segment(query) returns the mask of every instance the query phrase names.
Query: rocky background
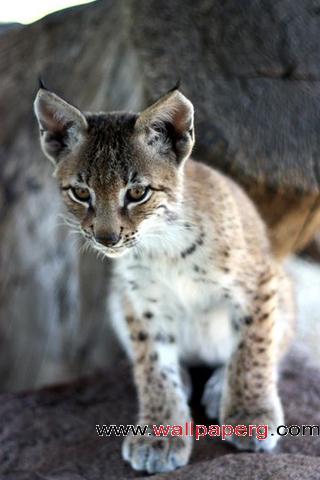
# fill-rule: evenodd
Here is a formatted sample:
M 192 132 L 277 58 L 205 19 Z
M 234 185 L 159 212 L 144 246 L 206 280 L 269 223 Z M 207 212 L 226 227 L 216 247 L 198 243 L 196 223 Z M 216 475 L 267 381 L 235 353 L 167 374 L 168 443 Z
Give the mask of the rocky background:
M 275 255 L 283 258 L 295 281 L 298 307 L 298 342 L 283 365 L 280 388 L 288 425 L 319 425 L 320 342 L 320 265 L 319 209 L 320 5 L 319 0 L 165 0 L 104 0 L 53 14 L 31 25 L 0 26 L 0 391 L 0 480 L 86 480 L 148 478 L 134 472 L 120 459 L 121 437 L 100 438 L 95 431 L 95 424 L 132 424 L 135 420 L 135 396 L 129 368 L 110 330 L 105 310 L 112 265 L 109 261 L 98 261 L 94 253 L 81 251 L 81 241 L 72 234 L 61 215 L 63 211 L 50 164 L 41 154 L 32 106 L 39 74 L 49 87 L 83 110 L 141 109 L 181 79 L 183 90 L 195 104 L 197 144 L 194 157 L 226 172 L 240 182 L 256 203 L 267 224 Z M 182 479 L 251 479 L 319 480 L 319 436 L 286 436 L 273 455 L 240 453 L 219 439 L 207 439 L 196 443 L 190 466 L 155 478 Z M 193 371 L 197 394 L 192 405 L 196 422 L 207 423 L 199 406 L 199 397 L 206 372 Z M 303 251 L 304 258 L 292 255 Z M 39 390 L 35 387 L 56 384 Z
M 98 261 L 93 253 L 81 251 L 81 241 L 72 235 L 61 216 L 62 208 L 50 165 L 40 151 L 37 128 L 32 109 L 39 74 L 49 87 L 83 110 L 124 109 L 140 110 L 181 79 L 182 89 L 195 105 L 197 146 L 194 153 L 196 159 L 214 165 L 231 175 L 244 186 L 256 203 L 268 225 L 275 253 L 280 257 L 301 250 L 311 241 L 320 224 L 319 200 L 320 90 L 320 3 L 315 0 L 224 0 L 173 0 L 162 2 L 154 0 L 105 0 L 53 14 L 31 25 L 0 29 L 0 386 L 1 390 L 19 390 L 77 377 L 107 365 L 114 365 L 121 356 L 108 325 L 105 310 L 111 263 Z M 314 356 L 319 354 L 318 290 L 320 274 L 317 268 L 298 260 L 290 264 L 308 296 L 301 296 L 302 288 L 297 288 L 300 303 L 310 308 L 300 313 L 300 329 Z M 314 257 L 320 251 L 315 246 Z

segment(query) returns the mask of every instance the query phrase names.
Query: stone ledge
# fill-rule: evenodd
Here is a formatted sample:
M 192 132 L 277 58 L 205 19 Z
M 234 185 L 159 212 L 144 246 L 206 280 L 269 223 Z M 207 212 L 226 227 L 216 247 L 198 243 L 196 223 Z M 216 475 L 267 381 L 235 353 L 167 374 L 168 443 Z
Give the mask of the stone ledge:
M 49 479 L 70 480 L 116 480 L 143 477 L 130 469 L 122 460 L 120 454 L 121 438 L 115 437 L 106 438 L 98 437 L 95 430 L 95 424 L 129 424 L 134 422 L 136 409 L 135 394 L 128 365 L 124 362 L 113 369 L 70 384 L 56 386 L 33 392 L 2 394 L 0 398 L 0 479 L 29 480 Z M 191 479 L 219 478 L 230 479 L 239 478 L 259 479 L 274 476 L 278 479 L 307 479 L 320 478 L 320 442 L 320 437 L 283 437 L 276 453 L 271 455 L 265 454 L 238 453 L 234 448 L 218 439 L 207 439 L 196 442 L 190 465 L 174 473 L 155 478 Z M 320 425 L 320 372 L 309 364 L 309 360 L 295 349 L 285 362 L 282 375 L 281 390 L 288 425 L 301 424 Z M 195 406 L 195 418 L 198 423 L 204 423 L 202 412 Z

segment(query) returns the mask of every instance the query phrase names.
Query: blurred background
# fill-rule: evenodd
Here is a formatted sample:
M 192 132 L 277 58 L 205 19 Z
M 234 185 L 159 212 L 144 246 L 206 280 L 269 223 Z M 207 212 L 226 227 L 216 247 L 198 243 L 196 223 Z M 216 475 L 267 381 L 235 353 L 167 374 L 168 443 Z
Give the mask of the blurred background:
M 320 0 L 197 0 L 174 0 L 161 2 L 154 0 L 109 0 L 90 2 L 55 1 L 35 2 L 12 1 L 1 3 L 0 18 L 0 246 L 0 390 L 19 390 L 71 379 L 118 362 L 122 355 L 109 327 L 106 308 L 112 264 L 109 260 L 101 261 L 91 252 L 81 253 L 81 239 L 71 235 L 61 216 L 63 210 L 49 163 L 40 151 L 37 126 L 32 109 L 39 74 L 50 88 L 83 110 L 140 110 L 181 79 L 183 91 L 195 104 L 197 140 L 194 157 L 227 173 L 243 186 L 256 204 L 267 224 L 275 255 L 284 260 L 295 281 L 298 307 L 298 338 L 315 362 L 320 365 L 320 265 L 320 198 L 319 194 L 320 172 L 319 152 L 320 142 Z

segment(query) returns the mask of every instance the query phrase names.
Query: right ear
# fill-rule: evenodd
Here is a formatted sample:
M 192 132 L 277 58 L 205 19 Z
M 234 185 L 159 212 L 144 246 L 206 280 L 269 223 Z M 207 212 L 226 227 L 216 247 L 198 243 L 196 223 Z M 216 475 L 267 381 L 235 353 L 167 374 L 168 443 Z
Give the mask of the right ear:
M 143 133 L 143 138 L 146 145 L 159 153 L 167 156 L 171 153 L 172 158 L 175 158 L 176 164 L 181 164 L 191 153 L 194 142 L 194 133 L 193 129 L 194 117 L 194 109 L 191 101 L 187 98 L 175 87 L 162 97 L 154 104 L 149 107 L 140 114 L 136 122 L 136 129 Z
M 46 156 L 55 164 L 63 158 L 67 154 L 79 146 L 83 140 L 88 127 L 87 121 L 84 115 L 76 108 L 65 101 L 55 94 L 41 87 L 37 94 L 34 104 L 34 111 L 37 118 L 40 130 L 40 137 L 42 149 Z

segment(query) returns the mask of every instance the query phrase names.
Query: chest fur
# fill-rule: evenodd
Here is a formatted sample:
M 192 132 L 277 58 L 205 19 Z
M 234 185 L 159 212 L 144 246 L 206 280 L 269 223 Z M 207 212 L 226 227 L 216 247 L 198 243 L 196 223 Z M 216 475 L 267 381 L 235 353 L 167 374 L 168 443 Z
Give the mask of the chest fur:
M 192 259 L 183 259 L 174 262 L 169 259 L 152 259 L 142 262 L 130 262 L 122 265 L 121 270 L 130 300 L 138 314 L 143 316 L 146 311 L 152 311 L 154 327 L 173 333 L 176 337 L 180 358 L 189 364 L 204 363 L 212 364 L 222 362 L 229 356 L 232 346 L 232 331 L 228 306 L 225 301 L 223 285 L 227 283 L 225 277 L 212 266 L 208 265 L 204 268 L 201 262 L 201 257 L 195 255 Z

